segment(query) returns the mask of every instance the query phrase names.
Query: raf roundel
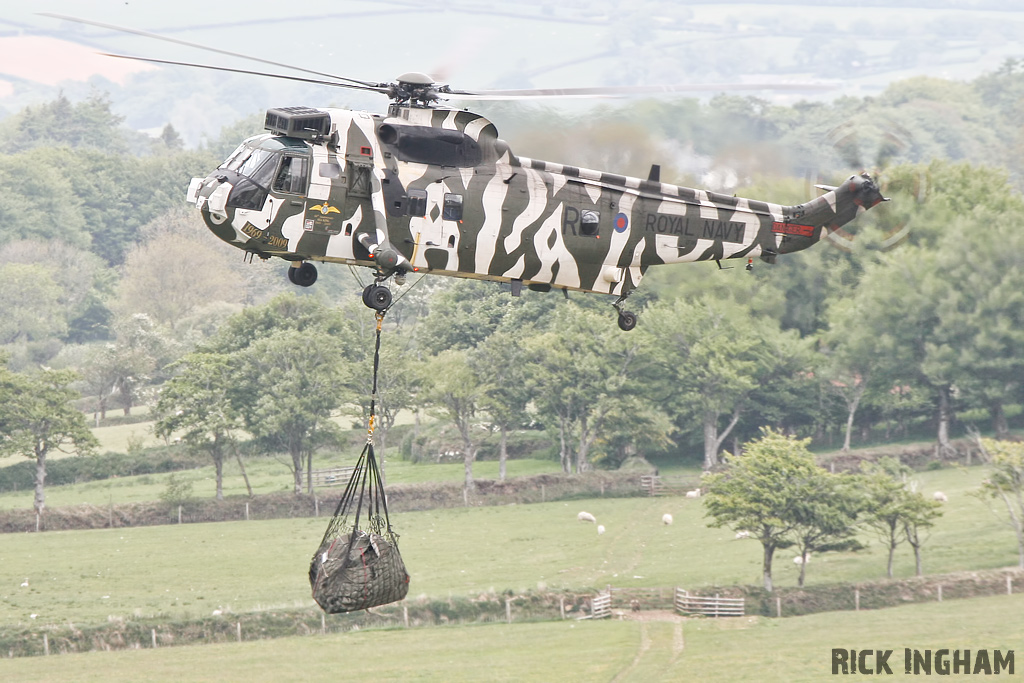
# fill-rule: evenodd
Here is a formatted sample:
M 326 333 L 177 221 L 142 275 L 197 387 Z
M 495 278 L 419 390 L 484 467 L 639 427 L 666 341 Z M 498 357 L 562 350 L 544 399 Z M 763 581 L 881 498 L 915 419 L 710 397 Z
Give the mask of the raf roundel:
M 629 224 L 629 220 L 627 215 L 623 213 L 616 214 L 614 221 L 614 228 L 616 232 L 621 233 L 627 229 Z

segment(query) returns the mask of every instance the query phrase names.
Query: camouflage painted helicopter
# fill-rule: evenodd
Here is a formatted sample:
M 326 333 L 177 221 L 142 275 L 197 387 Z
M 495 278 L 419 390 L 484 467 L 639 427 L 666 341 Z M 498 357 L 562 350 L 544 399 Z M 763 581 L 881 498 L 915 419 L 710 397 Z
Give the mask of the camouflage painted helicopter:
M 317 79 L 137 57 L 131 59 L 261 75 L 382 93 L 392 99 L 387 114 L 303 107 L 272 108 L 266 112 L 265 133 L 247 139 L 206 178 L 193 178 L 186 194 L 214 235 L 252 256 L 290 260 L 289 280 L 306 288 L 317 280 L 316 262 L 344 263 L 374 269 L 374 281 L 362 291 L 365 305 L 383 311 L 393 303 L 388 281 L 400 284 L 413 272 L 506 282 L 517 297 L 523 286 L 540 291 L 556 289 L 613 295 L 620 328 L 630 331 L 638 319 L 622 306 L 652 265 L 744 258 L 774 263 L 778 255 L 804 249 L 885 199 L 868 173 L 851 176 L 838 187 L 820 186 L 824 194 L 804 204 L 787 206 L 662 183 L 656 165 L 646 180 L 516 156 L 484 116 L 442 105 L 443 100 L 499 99 L 679 91 L 690 87 L 461 91 L 437 84 L 423 73 L 406 73 L 392 83 L 364 82 L 228 52 L 130 29 L 76 20 L 315 74 Z

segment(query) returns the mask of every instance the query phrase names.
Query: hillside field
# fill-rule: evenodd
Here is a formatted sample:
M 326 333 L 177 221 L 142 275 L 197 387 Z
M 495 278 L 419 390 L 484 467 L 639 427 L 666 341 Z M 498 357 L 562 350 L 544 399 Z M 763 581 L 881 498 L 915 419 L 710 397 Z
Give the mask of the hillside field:
M 594 499 L 540 504 L 434 510 L 399 514 L 392 519 L 412 578 L 410 596 L 436 599 L 492 592 L 556 589 L 584 590 L 604 586 L 682 586 L 686 588 L 760 583 L 760 546 L 755 540 L 735 540 L 732 530 L 708 528 L 700 499 L 664 498 Z M 6 535 L 0 545 L 0 625 L 102 621 L 110 616 L 183 618 L 209 615 L 215 609 L 238 612 L 312 606 L 306 572 L 329 519 L 316 518 L 198 524 Z M 1016 545 L 1011 531 L 1000 523 L 983 502 L 967 494 L 984 478 L 983 468 L 926 471 L 917 475 L 922 491 L 944 490 L 951 498 L 924 549 L 925 572 L 940 573 L 1016 565 Z M 815 556 L 807 572 L 808 583 L 858 582 L 885 578 L 885 549 L 867 535 L 868 550 Z M 774 568 L 777 586 L 795 586 L 797 573 L 792 551 L 780 551 Z M 903 545 L 896 555 L 896 577 L 913 576 L 913 554 Z M 608 531 L 599 537 L 594 526 L 575 519 L 579 510 L 591 511 Z M 672 527 L 660 524 L 665 511 L 676 517 Z
M 558 622 L 401 630 L 383 630 L 238 643 L 92 653 L 0 660 L 0 675 L 4 680 L 104 682 L 121 681 L 334 681 L 340 678 L 389 681 L 682 681 L 831 681 L 831 650 L 835 647 L 894 650 L 890 663 L 895 675 L 903 675 L 902 649 L 1017 649 L 1024 638 L 1024 594 L 908 606 L 876 611 L 836 612 L 777 620 L 751 617 L 729 620 Z M 1015 676 L 1024 662 L 1015 661 Z

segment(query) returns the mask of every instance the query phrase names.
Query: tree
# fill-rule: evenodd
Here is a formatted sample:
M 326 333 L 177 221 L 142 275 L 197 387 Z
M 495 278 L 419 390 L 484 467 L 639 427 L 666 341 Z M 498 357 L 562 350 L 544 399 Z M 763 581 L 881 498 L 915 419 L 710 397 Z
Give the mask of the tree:
M 74 372 L 65 370 L 45 370 L 33 376 L 9 372 L 4 363 L 0 363 L 0 455 L 22 455 L 34 459 L 36 464 L 34 506 L 37 514 L 42 514 L 45 506 L 46 457 L 55 450 L 67 453 L 90 454 L 100 445 L 87 426 L 84 415 L 70 404 L 79 397 L 68 386 L 78 378 Z
M 563 471 L 583 472 L 589 467 L 589 450 L 606 428 L 607 420 L 617 402 L 631 391 L 632 385 L 628 372 L 637 355 L 640 339 L 624 335 L 607 323 L 607 317 L 570 304 L 565 306 L 554 329 L 530 337 L 523 343 L 530 353 L 529 377 L 535 405 L 544 423 L 551 424 L 549 415 L 557 418 Z
M 915 572 L 917 576 L 923 576 L 922 547 L 927 538 L 921 534 L 934 525 L 936 519 L 942 515 L 941 504 L 937 501 L 928 499 L 918 492 L 910 491 L 905 504 L 905 511 L 902 523 L 904 535 L 909 545 L 913 548 L 915 556 Z
M 1007 524 L 1013 529 L 1017 540 L 1019 557 L 1018 566 L 1024 570 L 1024 443 L 1004 441 L 982 438 L 979 442 L 991 468 L 989 475 L 979 491 L 979 496 L 1001 501 L 1005 507 Z
M 645 317 L 645 329 L 649 342 L 645 345 L 644 364 L 652 386 L 678 422 L 700 424 L 704 450 L 703 468 L 708 471 L 718 465 L 721 446 L 742 417 L 746 398 L 758 385 L 759 375 L 768 370 L 765 362 L 779 358 L 764 344 L 767 338 L 754 328 L 750 312 L 728 302 L 705 299 L 690 301 L 679 299 L 670 303 L 651 307 Z
M 865 463 L 862 478 L 862 487 L 867 499 L 865 523 L 868 528 L 873 529 L 888 549 L 887 578 L 893 578 L 894 553 L 899 544 L 906 541 L 914 548 L 918 576 L 922 570 L 921 549 L 923 542 L 921 531 L 933 525 L 936 518 L 941 515 L 938 503 L 926 500 L 922 494 L 915 491 L 913 483 L 909 480 L 910 468 L 902 464 L 896 458 L 886 457 L 874 463 Z
M 448 349 L 427 360 L 422 377 L 421 395 L 424 402 L 435 407 L 439 416 L 455 425 L 461 438 L 464 464 L 464 489 L 470 494 L 475 488 L 472 469 L 479 447 L 479 440 L 474 432 L 476 416 L 481 409 L 481 402 L 487 390 L 469 364 L 467 350 Z
M 17 263 L 0 264 L 0 291 L 13 293 L 17 291 L 17 296 L 7 296 L 0 298 L 0 344 L 25 343 L 56 337 L 61 338 L 67 333 L 67 320 L 60 305 L 61 291 L 46 267 L 40 265 Z
M 215 467 L 216 499 L 223 500 L 223 461 L 228 449 L 234 451 L 251 497 L 252 491 L 235 444 L 233 431 L 241 427 L 241 420 L 231 401 L 231 386 L 235 379 L 230 357 L 224 355 L 196 352 L 187 355 L 178 364 L 182 371 L 163 386 L 155 411 L 158 418 L 154 428 L 157 435 L 165 439 L 175 432 L 181 432 L 181 439 L 192 448 L 209 454 Z
M 857 530 L 857 519 L 862 509 L 863 498 L 846 475 L 836 475 L 820 469 L 803 482 L 804 489 L 794 502 L 787 514 L 794 522 L 792 536 L 801 560 L 798 586 L 803 586 L 809 557 L 814 553 L 855 550 L 863 547 L 855 537 Z
M 244 362 L 240 362 L 233 393 L 234 408 L 244 417 L 245 429 L 267 448 L 283 450 L 289 454 L 294 478 L 294 493 L 302 493 L 302 471 L 305 463 L 307 492 L 312 493 L 312 466 L 314 453 L 322 446 L 339 442 L 340 428 L 330 418 L 345 399 L 344 349 L 342 341 L 318 329 L 304 330 L 284 329 L 255 340 L 244 349 Z
M 476 375 L 488 387 L 481 403 L 490 421 L 499 430 L 499 479 L 505 481 L 508 451 L 507 446 L 509 432 L 527 421 L 527 406 L 531 398 L 528 382 L 528 355 L 522 345 L 522 337 L 501 326 L 469 353 L 469 361 Z
M 709 526 L 717 527 L 726 526 L 738 531 L 745 531 L 761 542 L 763 550 L 762 570 L 765 590 L 773 591 L 772 566 L 775 551 L 795 544 L 794 534 L 799 528 L 812 529 L 815 515 L 822 519 L 827 517 L 807 502 L 807 495 L 816 489 L 825 472 L 816 465 L 812 456 L 806 449 L 809 439 L 798 440 L 765 428 L 761 438 L 745 444 L 743 456 L 726 455 L 724 472 L 704 475 L 703 482 L 706 493 L 703 498 L 707 516 L 713 518 Z M 825 542 L 829 535 L 805 533 L 808 545 Z M 826 499 L 814 502 L 827 505 Z
M 227 251 L 217 248 L 206 239 L 167 233 L 153 237 L 127 253 L 123 277 L 120 284 L 117 311 L 146 313 L 157 323 L 173 329 L 197 308 L 215 301 L 238 303 L 242 300 L 242 281 L 227 265 Z

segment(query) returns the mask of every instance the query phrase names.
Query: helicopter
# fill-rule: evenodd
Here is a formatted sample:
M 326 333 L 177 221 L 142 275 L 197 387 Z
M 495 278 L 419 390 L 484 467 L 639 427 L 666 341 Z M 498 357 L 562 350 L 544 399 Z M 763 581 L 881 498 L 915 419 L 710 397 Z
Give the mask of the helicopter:
M 312 78 L 115 54 L 108 56 L 301 81 L 379 93 L 391 99 L 386 114 L 299 105 L 267 109 L 263 133 L 244 140 L 213 172 L 191 180 L 186 196 L 215 236 L 246 253 L 249 258 L 289 260 L 288 279 L 297 286 L 310 287 L 317 281 L 317 263 L 338 263 L 371 268 L 374 280 L 363 289 L 362 300 L 367 307 L 384 312 L 394 303 L 390 284 L 403 285 L 410 272 L 505 282 L 516 297 L 524 287 L 534 291 L 562 290 L 611 295 L 621 330 L 633 330 L 638 317 L 624 305 L 651 266 L 745 258 L 749 271 L 755 257 L 771 265 L 779 255 L 804 250 L 886 199 L 869 173 L 853 174 L 838 186 L 817 185 L 825 193 L 803 204 L 787 206 L 660 182 L 660 167 L 653 164 L 647 178 L 637 178 L 518 156 L 498 135 L 497 127 L 483 115 L 444 104 L 450 100 L 623 95 L 698 89 L 682 86 L 464 91 L 440 84 L 424 73 L 408 72 L 391 82 L 362 81 L 278 63 L 132 29 L 48 13 L 52 17 L 124 31 L 309 73 Z

